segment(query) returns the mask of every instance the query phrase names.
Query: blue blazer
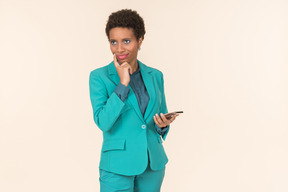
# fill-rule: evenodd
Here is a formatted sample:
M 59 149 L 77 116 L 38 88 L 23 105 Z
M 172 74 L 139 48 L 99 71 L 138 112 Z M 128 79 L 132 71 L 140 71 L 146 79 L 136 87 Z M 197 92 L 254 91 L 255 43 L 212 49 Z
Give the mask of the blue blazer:
M 103 142 L 102 146 L 100 164 L 99 168 L 108 171 L 124 175 L 138 175 L 146 170 L 148 162 L 148 156 L 147 152 L 149 152 L 150 166 L 152 170 L 159 170 L 163 168 L 168 161 L 167 157 L 164 150 L 161 137 L 156 130 L 156 125 L 152 117 L 157 113 L 167 113 L 166 101 L 165 100 L 163 75 L 161 71 L 147 66 L 138 61 L 143 80 L 150 98 L 144 117 L 142 115 L 135 95 L 129 84 L 130 91 L 127 98 L 124 102 L 118 97 L 114 91 L 120 80 L 113 62 L 106 66 L 93 70 L 90 74 L 89 83 L 91 104 L 92 103 L 94 121 L 102 131 L 103 135 Z M 162 138 L 165 139 L 169 131 L 169 127 Z

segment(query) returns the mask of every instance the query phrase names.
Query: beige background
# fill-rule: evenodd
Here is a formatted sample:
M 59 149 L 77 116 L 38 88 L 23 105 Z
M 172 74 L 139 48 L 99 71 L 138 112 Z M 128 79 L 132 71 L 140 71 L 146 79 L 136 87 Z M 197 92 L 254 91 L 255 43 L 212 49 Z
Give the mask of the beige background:
M 119 1 L 65 0 L 0 0 L 0 123 L 0 192 L 88 192 L 99 191 L 98 166 L 102 139 L 101 132 L 93 122 L 88 85 L 88 78 L 91 70 L 105 65 L 112 61 L 112 57 L 104 30 L 107 19 L 110 13 L 123 8 L 136 9 L 145 20 L 147 33 L 138 58 L 147 65 L 160 69 L 164 72 L 166 94 L 169 111 L 181 110 L 185 112 L 174 123 L 164 144 L 169 160 L 162 191 L 169 192 L 288 192 L 288 120 L 288 65 L 288 25 L 288 0 L 190 0 L 184 1 L 176 0 L 146 1 L 125 0 Z

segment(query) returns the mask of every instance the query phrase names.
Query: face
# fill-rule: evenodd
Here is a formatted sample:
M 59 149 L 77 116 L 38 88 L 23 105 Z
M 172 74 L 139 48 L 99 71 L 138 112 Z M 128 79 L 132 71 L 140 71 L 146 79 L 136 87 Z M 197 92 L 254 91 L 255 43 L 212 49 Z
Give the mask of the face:
M 109 33 L 109 38 L 111 53 L 116 54 L 119 64 L 121 64 L 124 62 L 128 62 L 130 65 L 134 65 L 137 61 L 138 48 L 141 46 L 142 42 L 142 38 L 140 38 L 138 42 L 134 34 L 133 29 L 129 28 L 125 28 L 115 27 L 117 28 L 112 28 Z

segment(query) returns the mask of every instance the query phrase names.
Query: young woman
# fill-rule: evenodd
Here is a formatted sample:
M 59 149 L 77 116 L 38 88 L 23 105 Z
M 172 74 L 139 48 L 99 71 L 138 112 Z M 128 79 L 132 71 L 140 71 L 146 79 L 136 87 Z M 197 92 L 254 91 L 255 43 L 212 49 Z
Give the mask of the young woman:
M 106 32 L 109 42 L 111 51 L 113 55 L 113 61 L 109 64 L 103 67 L 93 70 L 90 74 L 89 82 L 91 103 L 92 103 L 94 121 L 103 133 L 103 142 L 99 169 L 100 173 L 100 186 L 101 192 L 112 192 L 117 191 L 126 192 L 160 192 L 161 185 L 165 174 L 165 165 L 168 161 L 162 143 L 161 136 L 164 141 L 169 130 L 169 126 L 175 119 L 178 115 L 174 115 L 168 120 L 163 114 L 167 113 L 166 101 L 165 100 L 163 74 L 158 70 L 147 66 L 137 59 L 137 55 L 143 41 L 145 32 L 144 22 L 137 12 L 131 10 L 125 9 L 112 13 L 109 17 L 106 27 Z

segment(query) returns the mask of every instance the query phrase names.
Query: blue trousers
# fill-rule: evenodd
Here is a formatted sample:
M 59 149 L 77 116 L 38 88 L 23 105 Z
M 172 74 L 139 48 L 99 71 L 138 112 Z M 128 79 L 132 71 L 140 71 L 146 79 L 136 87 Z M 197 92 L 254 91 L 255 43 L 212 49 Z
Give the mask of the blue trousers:
M 101 169 L 99 170 L 100 174 L 100 179 L 99 177 L 100 185 L 100 192 L 160 192 L 161 185 L 165 174 L 165 167 L 160 170 L 156 171 L 151 170 L 149 162 L 148 165 L 146 169 L 143 173 L 139 175 L 129 176 L 121 175 L 106 171 Z

